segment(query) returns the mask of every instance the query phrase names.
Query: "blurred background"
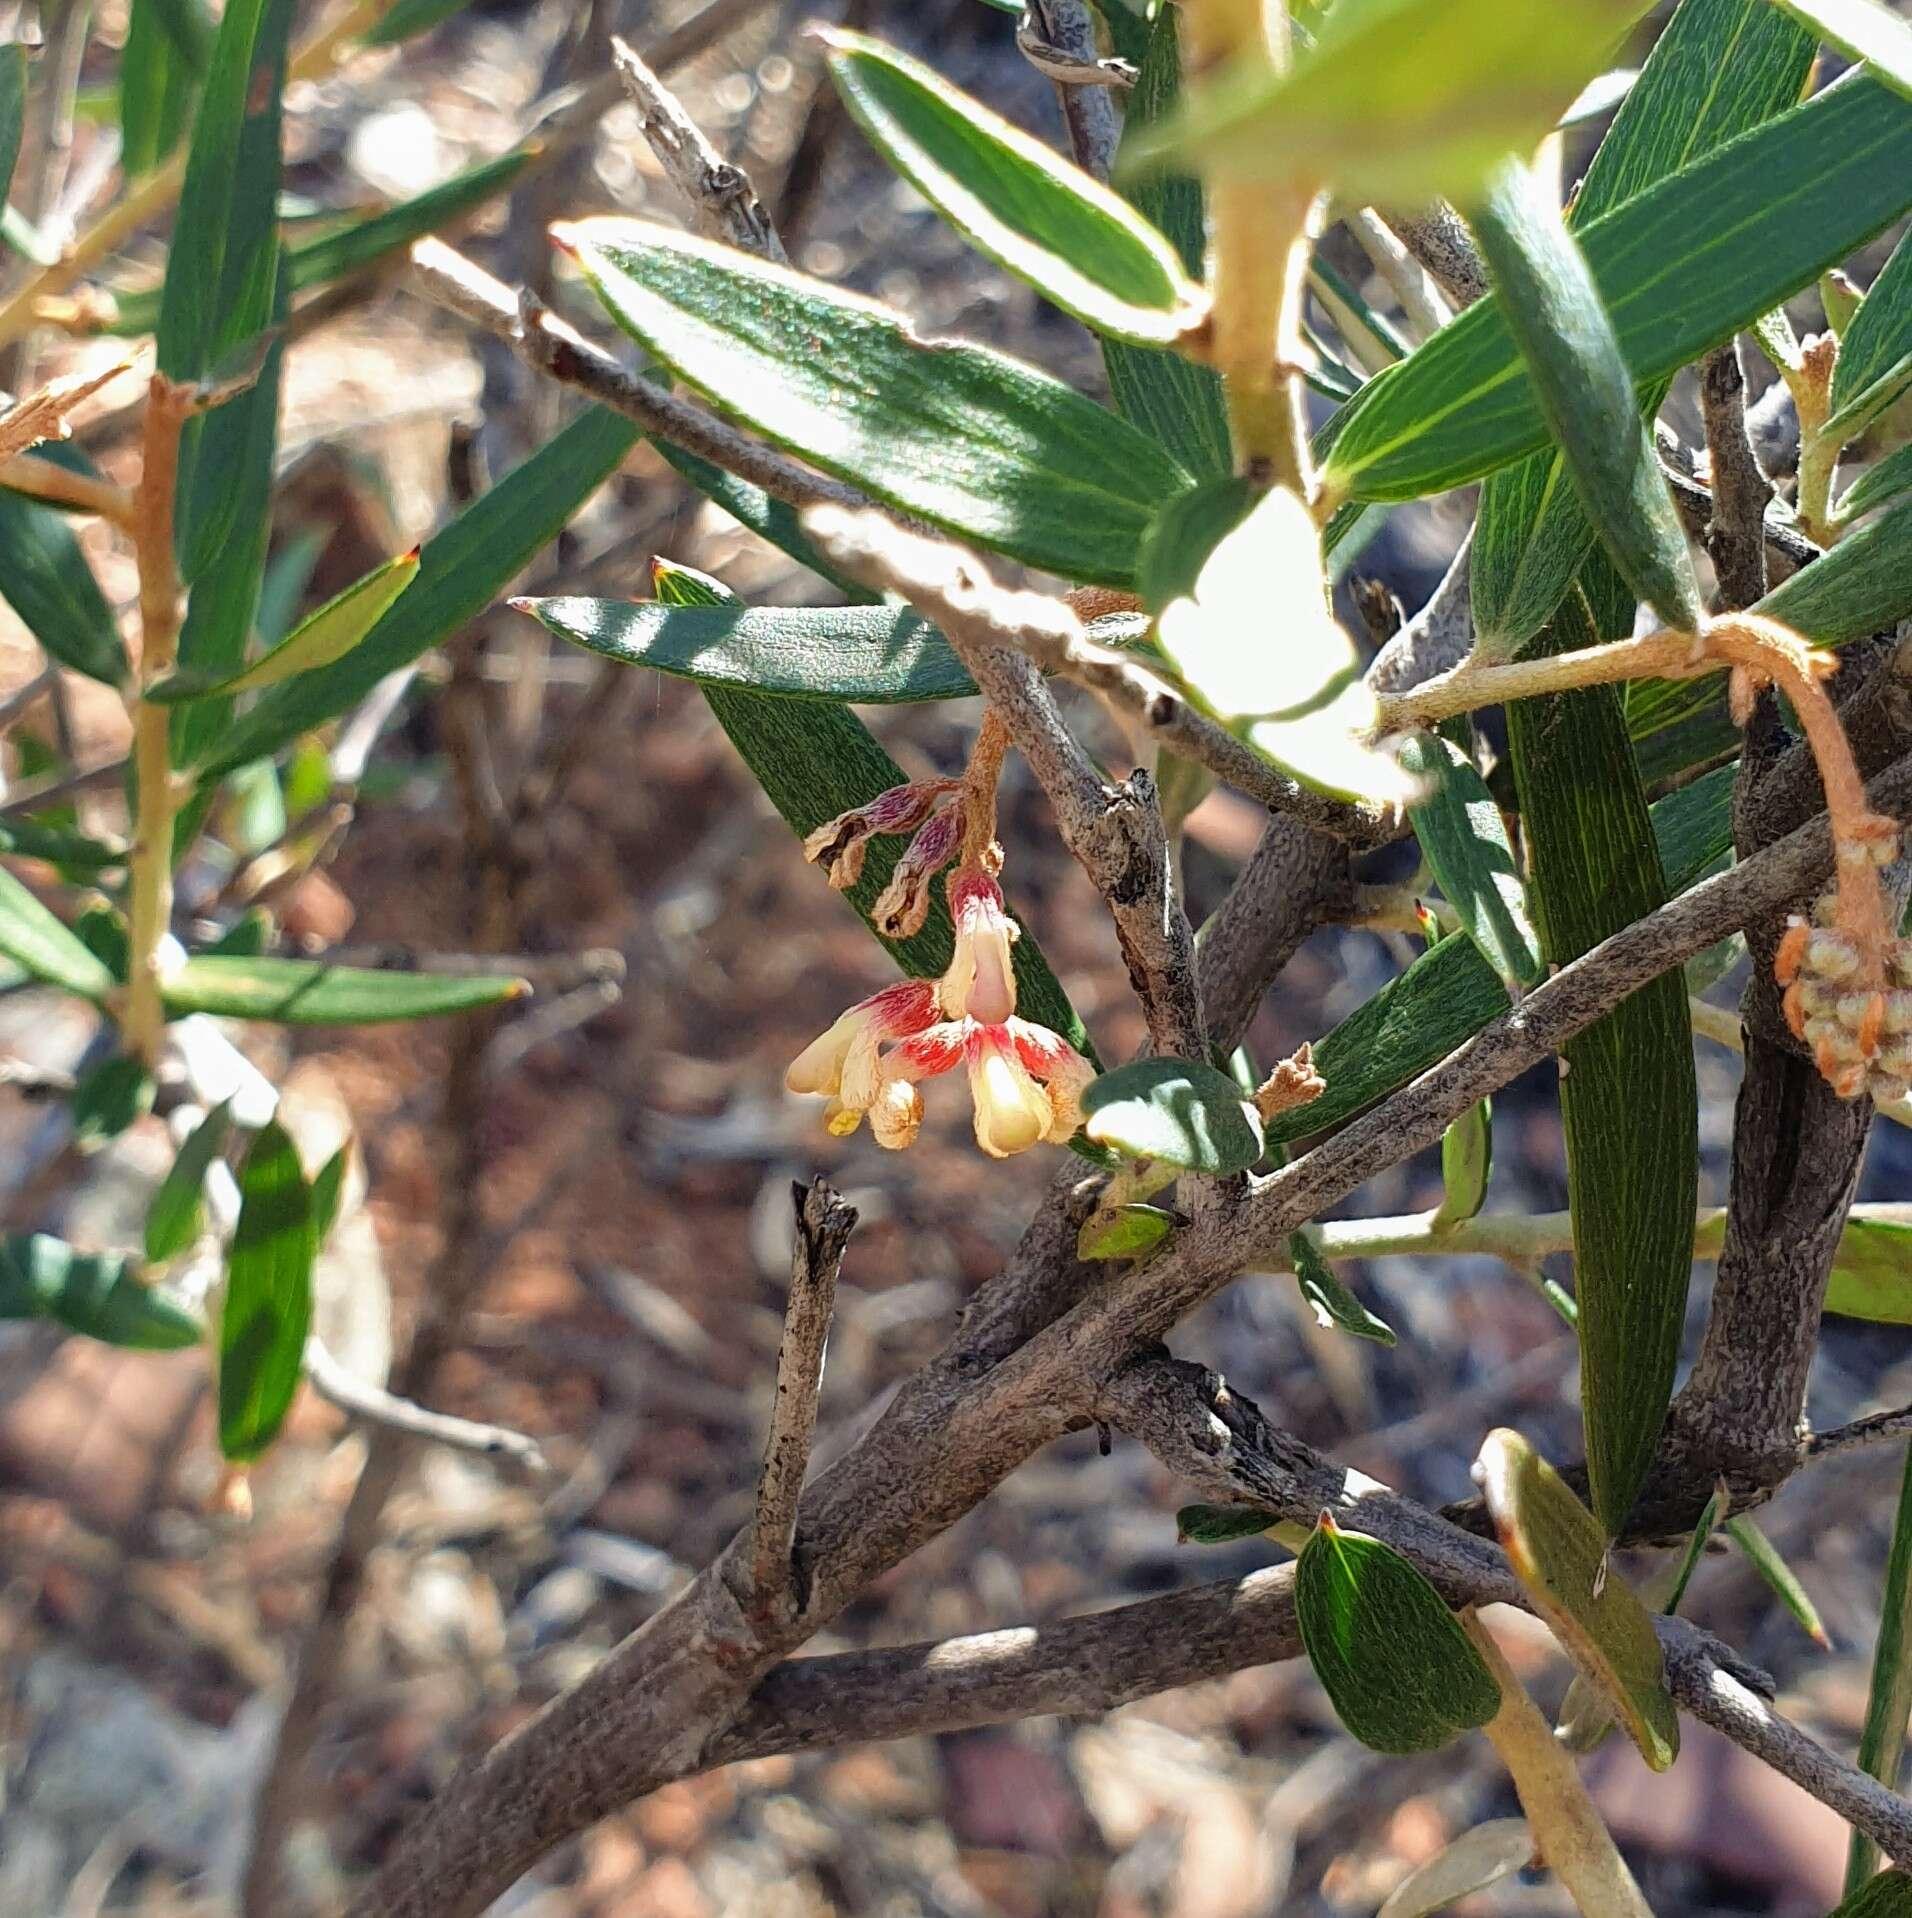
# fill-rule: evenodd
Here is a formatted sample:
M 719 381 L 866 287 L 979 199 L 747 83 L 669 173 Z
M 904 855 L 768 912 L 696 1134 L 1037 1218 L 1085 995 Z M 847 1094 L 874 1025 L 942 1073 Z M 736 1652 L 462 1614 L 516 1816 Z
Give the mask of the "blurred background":
M 587 1668 L 713 1554 L 749 1512 L 788 1278 L 790 1182 L 823 1169 L 859 1209 L 825 1375 L 821 1457 L 850 1444 L 1006 1253 L 1058 1164 L 1050 1150 L 998 1165 L 976 1153 L 959 1089 L 932 1085 L 924 1136 L 906 1158 L 825 1136 L 815 1106 L 782 1093 L 784 1064 L 845 1005 L 887 981 L 882 953 L 801 856 L 692 687 L 562 651 L 502 607 L 395 693 L 370 743 L 355 819 L 322 860 L 264 888 L 291 939 L 317 947 L 457 954 L 506 927 L 552 988 L 475 1042 L 455 1024 L 248 1038 L 314 1163 L 349 1131 L 364 1163 L 322 1274 L 321 1322 L 335 1353 L 372 1373 L 450 1274 L 478 1299 L 431 1403 L 539 1438 L 554 1474 L 426 1446 L 393 1502 L 335 1677 L 291 1854 L 302 1893 L 324 1911 L 449 1774 Z M 551 1857 L 497 1909 L 542 1917 L 1233 1918 L 1373 1911 L 1409 1868 L 1514 1798 L 1481 1740 L 1403 1762 L 1355 1746 L 1299 1663 L 1255 1671 L 1113 1714 L 762 1762 L 670 1787 Z M 0 1912 L 11 1918 L 227 1913 L 293 1650 L 324 1575 L 365 1442 L 309 1391 L 255 1480 L 251 1523 L 218 1514 L 205 1355 L 122 1354 L 37 1327 L 0 1326 Z M 412 196 L 545 126 L 551 152 L 458 241 L 502 278 L 540 285 L 601 339 L 608 333 L 551 281 L 548 220 L 611 207 L 680 220 L 627 105 L 576 117 L 616 31 L 654 52 L 693 6 L 477 2 L 419 41 L 366 54 L 288 98 L 288 188 L 324 212 Z M 1288 1277 L 1247 1275 L 1177 1338 L 1319 1446 L 1430 1501 L 1461 1497 L 1481 1433 L 1513 1422 L 1560 1460 L 1579 1455 L 1572 1338 L 1529 1281 L 1487 1260 L 1352 1267 L 1355 1289 L 1401 1336 L 1391 1351 L 1319 1329 Z M 462 499 L 549 436 L 575 403 L 409 290 L 397 269 L 301 321 L 287 364 L 278 555 L 313 603 L 439 526 Z M 965 248 L 845 125 L 801 31 L 810 7 L 752 0 L 666 77 L 723 151 L 750 169 L 799 266 L 902 307 L 926 331 L 986 339 L 1106 396 L 1089 336 Z M 816 1649 L 869 1646 L 1038 1621 L 1266 1563 L 1274 1546 L 1177 1547 L 1178 1487 L 1135 1445 L 1100 1458 L 1092 1435 L 1055 1447 L 853 1607 Z M 1680 1764 L 1659 1780 L 1611 1742 L 1591 1763 L 1599 1796 L 1661 1913 L 1819 1914 L 1838 1899 L 1844 1826 L 1746 1755 L 1691 1725 Z M 1708 1559 L 1685 1609 L 1778 1675 L 1784 1708 L 1843 1751 L 1858 1735 L 1899 1460 L 1887 1449 L 1821 1467 L 1761 1516 L 1822 1613 L 1832 1649 L 1814 1646 L 1737 1553 Z M 0 1000 L 0 1181 L 8 1229 L 56 1228 L 86 1246 L 131 1244 L 169 1151 L 157 1120 L 86 1156 L 28 1082 L 74 1069 L 91 1036 L 72 1004 L 17 990 Z M 754 602 L 827 603 L 829 592 L 693 494 L 642 446 L 527 581 L 527 590 L 645 596 L 654 554 L 708 569 Z M 1012 892 L 1107 1058 L 1143 1039 L 1108 923 L 1014 761 L 1003 813 Z M 1053 90 L 1016 53 L 1013 18 L 972 0 L 849 4 L 853 14 L 1047 140 L 1061 137 Z M 1403 937 L 1330 929 L 1309 942 L 1260 1013 L 1250 1047 L 1264 1065 L 1344 1017 L 1412 956 Z M 6 776 L 118 758 L 126 720 L 105 689 L 71 677 L 42 685 L 11 719 Z M 1563 1152 L 1550 1067 L 1496 1100 L 1493 1209 L 1564 1206 Z M 1810 1408 L 1820 1424 L 1912 1398 L 1912 1333 L 1829 1321 Z M 1396 513 L 1355 566 L 1414 608 L 1439 576 L 1472 510 L 1463 497 Z M 1190 822 L 1186 887 L 1199 921 L 1258 836 L 1255 809 L 1218 794 Z M 958 768 L 978 719 L 971 705 L 868 715 L 910 774 Z M 79 62 L 81 92 L 114 73 L 124 9 L 66 0 L 75 13 L 14 22 Z M 81 113 L 52 176 L 47 212 L 76 218 L 111 175 L 114 129 Z M 1721 1203 L 1736 1061 L 1700 1042 L 1705 1203 Z M 1358 1209 L 1392 1214 L 1437 1201 L 1431 1156 L 1365 1187 Z M 1863 1197 L 1912 1191 L 1906 1133 L 1878 1123 Z M 1569 1911 L 1559 1890 L 1515 1879 L 1463 1909 L 1511 1915 Z M 33 641 L 0 613 L 0 701 L 41 673 Z M 1567 1676 L 1537 1627 L 1513 1647 L 1545 1704 Z M 96 526 L 88 552 L 121 605 L 135 592 L 128 554 Z M 128 466 L 127 417 L 103 416 L 82 433 L 109 471 Z M 1330 257 L 1383 310 L 1391 296 L 1343 233 Z M 40 342 L 8 381 L 82 362 L 91 347 Z M 1084 735 L 1117 767 L 1125 742 L 1079 701 Z M 110 784 L 77 795 L 82 817 L 119 818 Z

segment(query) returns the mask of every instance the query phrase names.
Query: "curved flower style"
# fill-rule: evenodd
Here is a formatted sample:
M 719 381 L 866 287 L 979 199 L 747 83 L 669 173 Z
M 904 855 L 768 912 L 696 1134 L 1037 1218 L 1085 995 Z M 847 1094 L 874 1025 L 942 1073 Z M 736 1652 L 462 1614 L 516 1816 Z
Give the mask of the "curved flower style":
M 965 1065 L 973 1098 L 977 1143 L 992 1157 L 1007 1157 L 1043 1140 L 1065 1141 L 1081 1124 L 1080 1098 L 1095 1069 L 1061 1034 L 1018 1017 L 1011 951 L 1019 932 L 994 878 L 972 864 L 951 875 L 947 888 L 956 934 L 956 953 L 941 980 L 904 982 L 857 1004 L 799 1056 L 785 1076 L 789 1090 L 829 1095 L 825 1124 L 840 1137 L 852 1132 L 866 1111 L 878 1144 L 899 1150 L 914 1142 L 924 1112 L 919 1082 Z M 882 1041 L 899 1040 L 885 1056 L 878 1053 Z

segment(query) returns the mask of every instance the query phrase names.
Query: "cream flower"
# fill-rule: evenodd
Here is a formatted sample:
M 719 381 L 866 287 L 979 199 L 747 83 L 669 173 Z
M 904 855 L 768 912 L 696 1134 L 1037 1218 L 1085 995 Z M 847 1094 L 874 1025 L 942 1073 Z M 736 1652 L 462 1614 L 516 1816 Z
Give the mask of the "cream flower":
M 986 1025 L 999 1025 L 1015 1012 L 1016 998 L 1011 951 L 1020 929 L 1007 912 L 999 884 L 976 866 L 965 866 L 950 876 L 947 889 L 955 933 L 955 953 L 937 988 L 942 1009 L 948 1019 L 972 1018 Z

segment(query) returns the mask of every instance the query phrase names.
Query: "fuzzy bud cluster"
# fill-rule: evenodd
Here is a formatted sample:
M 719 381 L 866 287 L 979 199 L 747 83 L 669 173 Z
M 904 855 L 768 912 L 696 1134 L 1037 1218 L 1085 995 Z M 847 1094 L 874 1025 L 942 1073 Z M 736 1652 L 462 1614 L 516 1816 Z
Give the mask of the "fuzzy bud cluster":
M 1841 1098 L 1855 1098 L 1864 1093 L 1886 1100 L 1904 1097 L 1912 1080 L 1912 939 L 1891 939 L 1875 959 L 1862 941 L 1836 926 L 1837 895 L 1829 891 L 1817 903 L 1811 918 L 1794 916 L 1778 950 L 1776 972 L 1785 989 L 1783 1004 L 1790 1028 L 1811 1047 L 1818 1069 Z

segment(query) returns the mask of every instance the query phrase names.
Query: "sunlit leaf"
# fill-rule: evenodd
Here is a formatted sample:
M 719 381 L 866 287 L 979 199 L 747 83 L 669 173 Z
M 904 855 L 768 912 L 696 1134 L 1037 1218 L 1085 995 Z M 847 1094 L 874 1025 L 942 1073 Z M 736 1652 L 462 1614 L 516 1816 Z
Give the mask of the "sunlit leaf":
M 312 1311 L 311 1274 L 316 1247 L 310 1195 L 291 1136 L 275 1121 L 260 1129 L 239 1173 L 240 1211 L 229 1253 L 226 1286 L 219 1331 L 218 1405 L 220 1448 L 227 1458 L 241 1463 L 257 1458 L 277 1435 L 298 1387 Z
M 1262 1124 L 1231 1078 L 1201 1061 L 1147 1057 L 1104 1074 L 1090 1084 L 1082 1101 L 1088 1138 L 1134 1159 L 1146 1159 L 1215 1176 L 1246 1170 L 1259 1159 L 1263 1147 Z
M 205 1334 L 199 1321 L 175 1301 L 143 1283 L 127 1260 L 117 1255 L 81 1253 L 67 1243 L 43 1234 L 12 1234 L 0 1239 L 0 1320 L 44 1318 L 107 1343 L 142 1350 L 174 1350 L 197 1344 Z
M 231 1100 L 227 1098 L 209 1110 L 182 1143 L 148 1210 L 144 1235 L 146 1260 L 156 1264 L 174 1257 L 191 1245 L 199 1230 L 203 1184 L 207 1173 L 222 1149 L 231 1127 Z

